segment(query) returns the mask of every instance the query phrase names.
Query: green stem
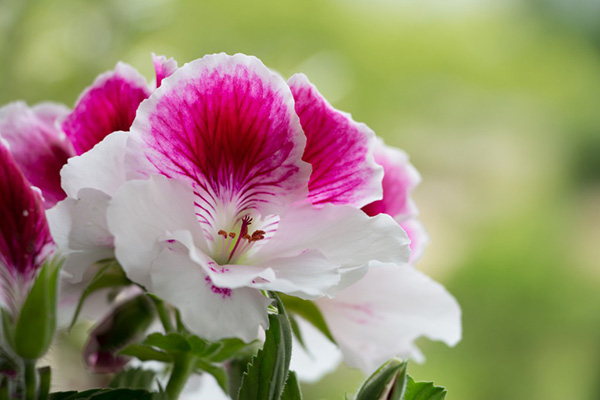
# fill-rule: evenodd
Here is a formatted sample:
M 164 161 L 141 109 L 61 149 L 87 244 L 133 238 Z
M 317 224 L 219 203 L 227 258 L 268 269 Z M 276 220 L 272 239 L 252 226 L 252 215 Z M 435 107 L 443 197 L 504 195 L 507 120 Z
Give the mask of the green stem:
M 189 377 L 194 372 L 196 361 L 196 357 L 188 354 L 185 354 L 175 357 L 173 369 L 166 388 L 166 392 L 169 400 L 177 400 Z
M 159 318 L 164 328 L 166 333 L 176 332 L 171 317 L 171 315 L 164 302 L 161 300 L 151 296 L 152 301 L 153 300 L 156 307 Z
M 25 400 L 36 400 L 37 379 L 36 364 L 36 360 L 24 359 L 24 372 L 25 394 Z

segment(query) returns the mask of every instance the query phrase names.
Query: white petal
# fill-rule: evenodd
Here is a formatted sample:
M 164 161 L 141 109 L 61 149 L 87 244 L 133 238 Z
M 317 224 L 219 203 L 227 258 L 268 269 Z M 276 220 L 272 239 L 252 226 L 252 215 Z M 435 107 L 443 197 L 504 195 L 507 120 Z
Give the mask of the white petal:
M 421 336 L 442 341 L 451 346 L 456 344 L 461 338 L 461 310 L 454 297 L 447 292 L 444 287 L 409 265 L 386 264 L 371 268 L 363 279 L 339 293 L 335 299 L 321 299 L 316 302 L 323 314 L 334 337 L 340 346 L 347 364 L 360 368 L 366 373 L 370 373 L 383 362 L 395 355 L 407 358 L 415 353 L 414 340 Z
M 295 337 L 293 339 L 290 369 L 296 372 L 300 380 L 304 382 L 313 383 L 318 381 L 327 374 L 333 372 L 338 366 L 342 359 L 342 354 L 338 347 L 328 339 L 311 324 L 298 317 L 297 320 L 306 349 L 301 345 Z
M 79 191 L 77 200 L 68 198 L 60 202 L 46 213 L 52 234 L 59 248 L 68 255 L 62 270 L 70 275 L 70 282 L 79 282 L 88 268 L 100 260 L 114 257 L 113 238 L 108 229 L 106 218 L 106 211 L 111 197 L 96 189 L 85 188 Z
M 188 185 L 162 176 L 156 175 L 145 181 L 138 180 L 128 182 L 121 187 L 114 196 L 108 211 L 108 225 L 115 238 L 115 248 L 116 256 L 130 279 L 139 284 L 146 285 L 150 283 L 150 266 L 157 257 L 162 249 L 162 243 L 168 234 L 180 230 L 187 230 L 192 233 L 196 245 L 206 249 L 206 244 L 193 208 L 194 203 L 192 190 Z
M 61 171 L 62 185 L 63 189 L 69 197 L 76 198 L 80 189 L 85 188 L 92 188 L 97 189 L 109 195 L 113 195 L 117 190 L 125 181 L 125 172 L 124 161 L 128 132 L 118 131 L 107 136 L 103 140 L 87 152 L 80 156 L 70 158 L 68 162 Z
M 246 288 L 236 289 L 222 289 L 214 287 L 210 279 L 197 264 L 190 260 L 186 252 L 165 248 L 152 264 L 151 277 L 151 291 L 178 308 L 187 327 L 195 333 L 210 340 L 216 340 L 227 337 L 238 337 L 247 342 L 257 339 L 259 327 L 268 327 L 267 307 L 272 301 L 263 296 L 259 290 Z
M 308 205 L 302 205 L 290 209 L 280 220 L 276 234 L 258 250 L 255 257 L 259 262 L 272 258 L 297 255 L 313 248 L 321 252 L 329 262 L 339 265 L 343 271 L 352 270 L 374 261 L 402 263 L 408 261 L 410 253 L 408 236 L 389 215 L 368 216 L 360 210 L 350 206 L 336 205 L 326 205 L 319 209 Z

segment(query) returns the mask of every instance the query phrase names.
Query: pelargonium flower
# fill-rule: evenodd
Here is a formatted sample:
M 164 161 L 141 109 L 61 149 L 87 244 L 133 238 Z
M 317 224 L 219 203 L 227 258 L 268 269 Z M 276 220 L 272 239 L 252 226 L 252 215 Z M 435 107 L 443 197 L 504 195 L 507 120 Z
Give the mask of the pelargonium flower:
M 422 335 L 454 346 L 461 338 L 460 309 L 456 301 L 442 286 L 408 264 L 375 263 L 361 280 L 342 290 L 333 298 L 320 298 L 316 303 L 341 351 L 346 364 L 362 369 L 367 374 L 371 373 L 386 360 L 394 356 L 422 360 L 422 356 L 413 342 Z M 417 218 L 418 211 L 410 195 L 420 181 L 420 177 L 404 152 L 384 145 L 382 141 L 378 141 L 375 151 L 375 161 L 384 167 L 383 186 L 383 198 L 362 208 L 369 215 L 389 214 L 405 229 L 411 241 L 411 265 L 421 256 L 428 237 Z M 302 379 L 314 381 L 333 369 L 341 359 L 314 329 L 303 328 L 303 335 L 308 351 L 298 349 L 292 363 Z
M 0 305 L 16 316 L 23 303 L 30 288 L 39 270 L 48 256 L 53 252 L 54 246 L 45 216 L 43 201 L 38 191 L 32 187 L 19 169 L 14 159 L 6 147 L 0 142 Z
M 312 299 L 328 295 L 333 288 L 348 286 L 362 275 L 371 261 L 403 263 L 409 259 L 408 240 L 403 230 L 387 215 L 369 217 L 359 209 L 381 194 L 381 168 L 376 165 L 372 156 L 373 132 L 330 106 L 302 75 L 291 78 L 289 85 L 252 56 L 209 55 L 183 66 L 161 81 L 161 85 L 140 107 L 129 133 L 115 132 L 83 156 L 71 160 L 63 172 L 63 187 L 67 193 L 78 193 L 81 203 L 84 193 L 101 216 L 106 213 L 109 230 L 101 229 L 109 249 L 113 239 L 116 257 L 130 278 L 179 308 L 188 327 L 210 340 L 233 335 L 248 340 L 255 339 L 259 327 L 267 327 L 267 300 L 260 290 L 273 290 Z M 71 219 L 80 232 L 95 234 L 88 225 Z M 57 227 L 61 219 L 61 203 L 54 214 Z

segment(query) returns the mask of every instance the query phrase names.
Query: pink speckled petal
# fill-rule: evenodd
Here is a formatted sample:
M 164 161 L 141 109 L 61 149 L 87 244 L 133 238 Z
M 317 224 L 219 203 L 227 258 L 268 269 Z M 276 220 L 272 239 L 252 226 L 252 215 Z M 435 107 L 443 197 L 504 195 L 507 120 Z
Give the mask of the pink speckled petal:
M 322 298 L 316 302 L 341 350 L 348 365 L 360 368 L 368 374 L 386 360 L 398 354 L 402 358 L 420 356 L 413 343 L 417 338 L 423 336 L 433 340 L 439 340 L 451 346 L 455 345 L 461 339 L 461 310 L 453 296 L 441 285 L 409 265 L 382 264 L 373 266 L 364 278 L 341 292 L 333 299 Z
M 82 154 L 89 150 L 106 136 L 115 131 L 128 131 L 135 117 L 137 109 L 141 102 L 149 96 L 150 91 L 144 78 L 132 67 L 123 63 L 118 63 L 115 69 L 98 76 L 92 85 L 83 92 L 76 104 L 74 109 L 62 123 L 62 128 L 72 142 L 77 154 Z
M 313 169 L 309 185 L 309 198 L 313 204 L 333 203 L 338 204 L 348 204 L 360 207 L 381 198 L 381 189 L 382 169 L 374 161 L 372 154 L 375 136 L 372 130 L 364 124 L 355 122 L 350 115 L 339 111 L 332 107 L 303 74 L 295 74 L 288 82 L 295 99 L 295 108 L 307 138 L 307 144 L 303 159 L 311 164 Z
M 33 279 L 37 270 L 54 247 L 46 219 L 42 199 L 38 192 L 34 190 L 18 168 L 8 149 L 0 143 L 0 278 L 2 285 L 1 290 L 3 297 L 10 296 L 6 285 L 12 285 L 11 280 L 20 283 L 26 284 Z
M 156 88 L 160 87 L 162 80 L 171 75 L 178 67 L 177 61 L 172 58 L 168 58 L 163 55 L 157 56 L 156 54 L 152 53 L 153 64 L 155 69 L 156 79 Z
M 134 147 L 145 153 L 155 172 L 190 183 L 195 188 L 197 212 L 200 222 L 212 229 L 229 229 L 222 224 L 233 223 L 244 214 L 255 211 L 265 215 L 279 211 L 292 201 L 305 198 L 310 167 L 301 160 L 306 139 L 293 108 L 293 98 L 286 84 L 280 77 L 269 70 L 256 58 L 239 54 L 232 56 L 218 54 L 208 56 L 185 65 L 173 73 L 140 108 L 130 134 Z M 225 215 L 217 215 L 219 210 L 227 210 Z
M 416 215 L 417 210 L 410 196 L 414 188 L 419 184 L 421 179 L 419 174 L 409 161 L 408 156 L 402 150 L 387 146 L 379 139 L 375 149 L 375 161 L 382 166 L 384 170 L 383 183 L 383 199 L 376 201 L 365 206 L 363 209 L 367 214 L 373 216 L 382 213 L 390 215 L 399 220 L 405 220 Z
M 11 152 L 20 169 L 28 180 L 42 191 L 46 208 L 50 208 L 65 197 L 60 182 L 60 170 L 70 157 L 74 155 L 74 151 L 70 142 L 58 127 L 57 120 L 64 118 L 70 112 L 64 105 L 49 103 L 43 103 L 30 108 L 23 102 L 14 102 L 0 109 L 0 135 L 8 144 Z

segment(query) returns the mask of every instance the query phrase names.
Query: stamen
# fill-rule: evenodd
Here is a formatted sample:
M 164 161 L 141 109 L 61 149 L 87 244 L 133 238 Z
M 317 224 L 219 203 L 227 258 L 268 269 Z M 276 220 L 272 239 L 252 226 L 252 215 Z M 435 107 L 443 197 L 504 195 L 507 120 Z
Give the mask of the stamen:
M 240 234 L 230 254 L 227 262 L 230 262 L 234 255 L 239 245 L 241 240 L 248 234 L 248 227 L 252 222 L 252 218 L 251 218 L 247 215 L 242 218 L 242 225 L 240 229 Z M 234 235 L 233 237 L 231 232 L 230 237 L 234 238 L 236 234 L 232 234 Z

